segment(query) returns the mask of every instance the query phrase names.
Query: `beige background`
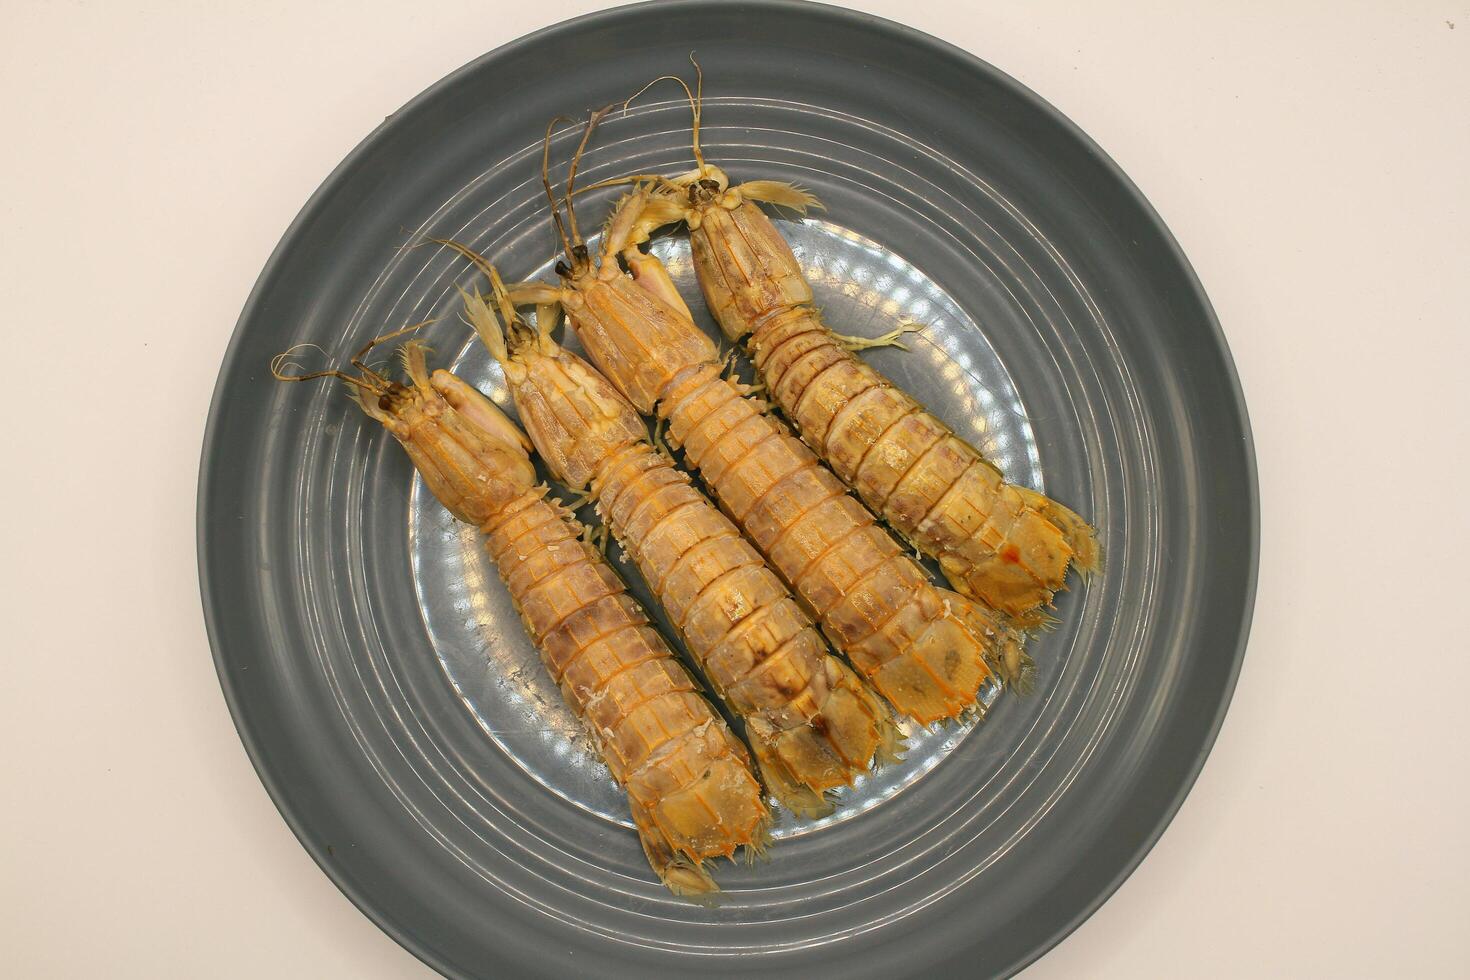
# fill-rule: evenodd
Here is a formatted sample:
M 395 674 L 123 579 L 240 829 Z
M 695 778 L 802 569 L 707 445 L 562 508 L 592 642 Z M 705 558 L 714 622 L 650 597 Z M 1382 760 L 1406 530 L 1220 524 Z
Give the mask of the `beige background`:
M 1226 328 L 1250 404 L 1260 462 L 1264 525 L 1260 594 L 1248 660 L 1223 734 L 1195 790 L 1153 854 L 1103 909 L 1028 973 L 1029 977 L 1467 975 L 1464 932 L 1470 913 L 1467 607 L 1470 245 L 1470 8 L 1464 0 L 1366 5 L 1263 3 L 1185 12 L 1177 2 L 1022 5 L 932 0 L 865 0 L 857 5 L 944 37 L 999 65 L 1057 105 L 1111 153 L 1157 207 L 1196 266 Z M 247 293 L 274 244 L 319 181 L 383 117 L 444 74 L 500 43 L 598 4 L 450 3 L 28 4 L 0 2 L 0 276 L 6 360 L 3 497 L 5 674 L 0 690 L 0 970 L 11 976 L 422 977 L 428 972 L 355 910 L 308 859 L 269 802 L 234 734 L 205 644 L 194 563 L 194 492 L 202 427 L 219 360 Z

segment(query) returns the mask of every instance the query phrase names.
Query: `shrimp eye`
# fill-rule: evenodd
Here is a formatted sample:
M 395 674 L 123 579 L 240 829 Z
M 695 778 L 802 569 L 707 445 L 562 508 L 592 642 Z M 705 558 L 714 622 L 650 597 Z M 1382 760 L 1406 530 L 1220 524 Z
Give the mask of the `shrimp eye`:
M 393 410 L 396 402 L 402 399 L 409 389 L 395 381 L 390 381 L 388 387 L 380 396 L 378 403 L 380 410 L 388 412 Z
M 689 185 L 688 194 L 690 205 L 695 206 L 712 200 L 720 194 L 722 189 L 719 182 L 711 178 L 703 178 Z
M 585 244 L 579 244 L 574 247 L 573 252 L 576 259 L 580 262 L 585 262 L 588 258 L 588 250 Z
M 565 261 L 559 260 L 555 265 L 554 270 L 559 277 L 568 277 L 571 272 L 570 268 Z

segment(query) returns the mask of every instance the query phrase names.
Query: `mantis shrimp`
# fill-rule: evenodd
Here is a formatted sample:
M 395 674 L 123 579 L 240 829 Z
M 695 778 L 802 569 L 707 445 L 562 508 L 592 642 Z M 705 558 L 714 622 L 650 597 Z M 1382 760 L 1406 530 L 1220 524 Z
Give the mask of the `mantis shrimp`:
M 977 694 L 997 670 L 1024 685 L 1030 666 L 1015 635 L 986 607 L 934 586 L 909 554 L 814 456 L 738 384 L 725 378 L 714 342 L 694 324 L 661 264 L 625 244 L 648 199 L 641 188 L 624 200 L 610 219 L 596 262 L 581 239 L 571 201 L 580 148 L 569 169 L 565 225 L 548 179 L 545 185 L 566 260 L 558 264 L 562 285 L 522 284 L 504 292 L 508 319 L 515 305 L 538 304 L 541 329 L 564 308 L 589 357 L 628 403 L 644 414 L 656 414 L 720 503 L 816 618 L 829 639 L 896 709 L 924 724 L 978 710 Z M 495 280 L 495 269 L 466 246 L 441 241 L 457 249 Z M 620 253 L 630 263 L 631 276 L 617 265 Z M 598 117 L 594 114 L 583 137 L 583 147 Z
M 589 490 L 607 527 L 641 572 L 715 690 L 744 722 L 747 739 L 776 798 L 799 815 L 816 816 L 831 811 L 826 791 L 850 784 L 863 770 L 896 757 L 900 739 L 887 709 L 852 670 L 828 652 L 824 640 L 781 582 L 723 514 L 651 442 L 638 412 L 582 359 L 560 347 L 550 335 L 557 318 L 553 310 L 542 309 L 535 329 L 520 319 L 495 269 L 486 263 L 498 315 L 479 294 L 464 293 L 466 316 L 503 370 L 515 404 L 530 439 L 556 479 L 574 490 Z
M 286 382 L 333 376 L 347 382 L 352 399 L 402 445 L 433 495 L 458 519 L 478 527 L 523 622 L 568 705 L 582 721 L 615 779 L 626 789 L 633 820 L 647 859 L 661 881 L 675 894 L 694 895 L 719 891 L 703 863 L 713 857 L 730 857 L 739 846 L 758 851 L 766 845 L 769 814 L 744 746 L 714 709 L 602 555 L 582 540 L 580 524 L 537 483 L 524 434 L 484 396 L 447 370 L 428 371 L 424 345 L 410 341 L 401 352 L 409 383 L 393 380 L 362 362 L 372 343 L 352 359 L 359 375 L 338 371 L 287 374 L 291 350 L 274 358 L 272 375 Z
M 1048 621 L 1042 610 L 1064 586 L 1069 563 L 1085 574 L 1100 566 L 1096 532 L 1075 512 L 1031 489 L 1006 482 L 999 470 L 937 417 L 854 354 L 856 350 L 893 343 L 907 327 L 876 340 L 839 336 L 824 324 L 797 259 L 758 202 L 804 212 L 820 202 L 791 184 L 761 179 L 734 185 L 721 169 L 705 161 L 701 149 L 702 72 L 693 91 L 677 76 L 665 76 L 683 85 L 693 111 L 692 146 L 696 169 L 672 178 L 652 177 L 655 188 L 634 224 L 628 243 L 636 247 L 662 226 L 683 220 L 689 229 L 693 262 L 705 301 L 727 338 L 742 341 L 766 390 L 807 445 L 878 514 L 920 550 L 936 559 L 955 589 L 1005 612 L 1024 628 Z M 657 259 L 627 259 L 647 267 Z

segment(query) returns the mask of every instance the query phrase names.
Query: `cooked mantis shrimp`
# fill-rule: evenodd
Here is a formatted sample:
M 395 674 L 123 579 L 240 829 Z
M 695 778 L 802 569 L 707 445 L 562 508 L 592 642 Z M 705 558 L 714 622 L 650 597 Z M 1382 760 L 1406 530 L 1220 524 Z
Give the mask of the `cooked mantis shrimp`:
M 849 784 L 872 765 L 895 758 L 900 739 L 886 707 L 851 669 L 830 654 L 822 637 L 781 582 L 723 514 L 648 439 L 647 430 L 635 409 L 582 359 L 560 347 L 549 335 L 557 315 L 544 309 L 534 330 L 518 316 L 494 267 L 488 267 L 495 309 L 478 294 L 465 293 L 466 315 L 504 372 L 516 408 L 534 446 L 556 479 L 573 489 L 589 491 L 605 524 L 640 571 L 714 689 L 741 719 L 765 780 L 778 800 L 800 815 L 813 816 L 831 811 L 827 791 Z
M 855 354 L 856 350 L 897 342 L 897 333 L 874 340 L 839 336 L 824 324 L 796 257 L 758 203 L 765 203 L 802 213 L 819 203 L 813 196 L 790 184 L 761 179 L 733 185 L 722 170 L 704 160 L 699 141 L 702 77 L 693 92 L 678 78 L 692 104 L 694 170 L 672 178 L 660 178 L 629 238 L 636 245 L 661 226 L 683 220 L 689 229 L 693 262 L 704 299 L 727 339 L 742 341 L 768 394 L 812 450 L 877 513 L 922 551 L 935 558 L 955 589 L 1009 614 L 1021 627 L 1041 624 L 1056 592 L 1064 588 L 1069 563 L 1085 574 L 1097 568 L 1101 559 L 1095 530 L 1073 511 L 1029 488 L 1007 483 L 999 469 L 939 419 Z
M 284 381 L 328 376 L 342 378 L 361 410 L 384 426 L 403 447 L 431 492 L 456 518 L 479 528 L 516 608 L 567 704 L 583 723 L 611 773 L 627 792 L 631 814 L 646 856 L 659 878 L 677 895 L 718 891 L 703 862 L 766 843 L 769 814 L 744 746 L 715 711 L 601 553 L 583 541 L 577 520 L 538 484 L 525 437 L 504 414 L 472 387 L 445 370 L 428 371 L 423 345 L 410 341 L 402 350 L 408 384 L 393 380 L 354 357 L 359 374 L 331 371 L 288 375 L 290 351 L 275 358 L 271 372 Z
M 627 276 L 618 265 L 618 254 L 645 201 L 641 189 L 624 200 L 608 223 L 597 262 L 581 240 L 571 206 L 564 228 L 553 196 L 552 207 L 566 251 L 559 287 L 524 283 L 509 293 L 510 302 L 538 303 L 548 317 L 563 306 L 592 360 L 633 407 L 668 424 L 668 435 L 733 520 L 813 614 L 832 643 L 897 710 L 925 724 L 978 709 L 977 695 L 996 669 L 1021 683 L 1029 665 L 1016 637 L 985 607 L 934 585 L 910 555 L 814 456 L 738 384 L 724 377 L 714 342 L 694 325 L 662 267 L 634 250 L 627 256 L 634 273 Z M 485 267 L 485 261 L 461 245 L 456 248 Z M 567 197 L 570 202 L 576 162 L 574 157 Z

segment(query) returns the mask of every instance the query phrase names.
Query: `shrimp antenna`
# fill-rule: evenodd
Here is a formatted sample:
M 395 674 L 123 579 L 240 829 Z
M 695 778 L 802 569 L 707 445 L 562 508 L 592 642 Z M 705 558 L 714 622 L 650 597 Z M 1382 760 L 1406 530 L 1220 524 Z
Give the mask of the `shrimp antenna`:
M 511 353 L 536 335 L 519 314 L 497 269 L 488 263 L 482 268 L 490 281 L 492 296 L 499 314 L 478 291 L 470 292 L 456 285 L 464 304 L 463 318 L 474 330 L 496 361 L 502 364 L 509 363 Z
M 692 128 L 692 151 L 699 169 L 703 171 L 705 163 L 702 153 L 700 138 L 702 107 L 702 69 L 691 52 L 689 58 L 696 71 L 696 87 L 692 91 L 687 82 L 679 76 L 670 74 L 656 77 L 642 87 L 621 105 L 625 113 L 633 102 L 660 81 L 673 81 L 683 89 L 690 105 L 693 119 Z M 598 186 L 609 186 L 609 181 L 601 184 L 589 186 L 586 190 L 591 190 Z M 624 182 L 630 178 L 621 178 L 614 182 Z M 659 179 L 657 175 L 645 175 L 650 178 Z
M 506 287 L 497 270 L 491 268 L 490 275 L 492 290 L 501 314 L 507 325 L 518 325 L 525 326 L 510 296 Z
M 481 273 L 489 277 L 493 266 L 484 256 L 468 246 L 453 239 L 426 238 L 425 242 L 437 244 L 453 250 L 478 268 Z
M 321 349 L 315 344 L 304 343 L 295 345 L 276 355 L 270 361 L 270 372 L 275 379 L 286 382 L 302 382 L 326 377 L 337 378 L 351 385 L 374 394 L 381 393 L 384 387 L 380 376 L 374 373 L 371 378 L 358 377 L 339 370 L 333 369 L 302 373 L 287 373 L 287 369 L 296 366 L 291 359 L 301 350 L 305 348 Z
M 702 94 L 702 88 L 703 78 L 702 69 L 691 50 L 689 59 L 696 72 L 696 87 L 695 94 L 692 100 L 692 151 L 699 169 L 703 172 L 705 165 L 701 148 Z
M 589 117 L 584 129 L 581 140 L 572 158 L 569 168 L 566 187 L 565 203 L 573 248 L 581 248 L 584 244 L 579 230 L 572 200 L 575 188 L 575 179 L 582 156 L 593 132 L 600 121 L 613 107 L 607 106 L 593 112 Z
M 664 175 L 653 173 L 635 174 L 605 179 L 591 184 L 578 187 L 573 191 L 573 195 L 579 195 L 596 190 L 616 186 L 644 183 L 656 183 L 667 184 L 668 180 Z
M 555 232 L 559 243 L 569 262 L 576 262 L 575 257 L 562 220 L 557 198 L 549 180 L 550 154 L 550 146 L 554 128 L 558 122 L 574 122 L 569 118 L 561 114 L 552 118 L 548 123 L 543 141 L 543 153 L 541 171 L 542 183 L 550 206 Z
M 478 291 L 472 292 L 454 284 L 466 307 L 461 318 L 473 327 L 497 361 L 504 362 L 508 359 L 507 337 L 512 342 L 520 342 L 518 330 L 530 334 L 530 328 L 520 317 L 496 268 L 488 259 L 468 246 L 451 239 L 430 238 L 425 240 L 451 249 L 470 261 L 489 280 L 504 321 L 503 330 L 494 312 Z
M 389 382 L 388 378 L 365 364 L 364 360 L 374 347 L 386 341 L 420 329 L 436 321 L 433 317 L 372 338 L 350 359 L 350 363 L 365 374 L 384 384 Z

